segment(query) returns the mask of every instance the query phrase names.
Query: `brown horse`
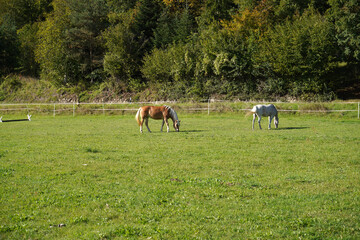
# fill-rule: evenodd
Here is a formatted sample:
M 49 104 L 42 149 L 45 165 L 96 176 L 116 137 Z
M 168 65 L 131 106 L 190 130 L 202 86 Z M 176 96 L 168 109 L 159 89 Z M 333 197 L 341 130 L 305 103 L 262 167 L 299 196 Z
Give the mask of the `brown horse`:
M 138 123 L 140 127 L 140 132 L 142 133 L 143 132 L 142 128 L 144 121 L 147 128 L 150 133 L 152 133 L 151 132 L 148 126 L 148 118 L 151 117 L 152 119 L 163 120 L 161 128 L 161 132 L 162 130 L 165 122 L 167 126 L 167 132 L 169 132 L 169 128 L 168 119 L 171 118 L 173 122 L 174 129 L 178 132 L 179 130 L 180 124 L 180 120 L 179 120 L 176 112 L 171 107 L 164 105 L 166 106 L 146 106 L 140 107 L 136 114 L 135 118 Z

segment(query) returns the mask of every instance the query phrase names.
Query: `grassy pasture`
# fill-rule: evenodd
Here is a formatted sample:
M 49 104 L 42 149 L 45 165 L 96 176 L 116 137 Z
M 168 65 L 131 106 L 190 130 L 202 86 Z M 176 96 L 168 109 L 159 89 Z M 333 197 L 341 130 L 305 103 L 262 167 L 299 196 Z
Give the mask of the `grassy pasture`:
M 56 117 L 34 116 L 31 122 L 16 122 L 0 123 L 0 239 L 209 239 L 360 239 L 360 121 L 355 118 L 307 115 L 280 114 L 280 129 L 266 130 L 266 119 L 262 121 L 263 130 L 251 130 L 251 118 L 238 114 L 214 114 L 209 116 L 204 114 L 178 114 L 182 121 L 181 132 L 160 133 L 160 121 L 149 120 L 151 134 L 146 131 L 141 135 L 133 115 L 113 116 L 62 116 Z

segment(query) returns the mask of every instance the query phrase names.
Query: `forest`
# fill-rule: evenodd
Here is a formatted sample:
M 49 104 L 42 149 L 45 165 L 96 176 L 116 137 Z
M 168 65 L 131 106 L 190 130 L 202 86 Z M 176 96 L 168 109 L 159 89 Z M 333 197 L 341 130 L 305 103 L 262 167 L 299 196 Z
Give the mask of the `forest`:
M 360 98 L 360 0 L 0 0 L 0 101 L 6 101 L 9 94 L 24 86 L 24 81 L 31 81 L 32 85 L 42 83 L 44 88 L 55 89 L 57 93 L 74 94 L 78 99 L 90 93 L 104 100 L 132 98 L 136 100 L 161 100 L 204 99 L 210 98 L 247 100 L 254 99 L 290 99 L 310 101 L 330 101 L 336 99 Z

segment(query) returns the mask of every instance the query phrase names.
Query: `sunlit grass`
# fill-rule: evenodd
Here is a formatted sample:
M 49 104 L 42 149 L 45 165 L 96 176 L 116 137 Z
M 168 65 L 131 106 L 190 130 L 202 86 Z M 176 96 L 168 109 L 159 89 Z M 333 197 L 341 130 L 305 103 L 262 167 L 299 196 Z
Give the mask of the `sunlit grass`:
M 182 121 L 181 132 L 160 133 L 160 121 L 149 120 L 149 124 L 153 133 L 140 133 L 133 116 L 96 116 L 34 117 L 31 122 L 0 123 L 0 211 L 1 215 L 0 238 L 19 239 L 111 239 L 115 238 L 194 239 L 255 239 L 302 238 L 335 239 L 340 238 L 355 239 L 360 237 L 360 148 L 360 123 L 357 119 L 288 115 L 280 116 L 280 129 L 251 131 L 251 118 L 238 114 L 217 114 L 213 115 L 179 115 Z M 261 124 L 266 127 L 265 118 Z

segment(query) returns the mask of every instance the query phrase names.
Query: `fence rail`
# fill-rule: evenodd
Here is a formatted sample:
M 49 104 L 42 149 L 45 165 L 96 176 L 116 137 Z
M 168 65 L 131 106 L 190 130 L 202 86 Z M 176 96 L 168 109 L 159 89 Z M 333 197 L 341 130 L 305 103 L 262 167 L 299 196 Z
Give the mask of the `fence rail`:
M 102 112 L 104 115 L 107 112 L 136 112 L 140 106 L 147 105 L 153 105 L 168 104 L 173 106 L 177 110 L 185 112 L 207 112 L 208 115 L 212 112 L 241 111 L 250 111 L 252 106 L 256 104 L 265 104 L 272 103 L 276 105 L 279 112 L 310 113 L 336 113 L 357 112 L 357 118 L 360 119 L 360 102 L 340 102 L 318 103 L 314 103 L 298 102 L 294 103 L 284 102 L 233 102 L 209 99 L 203 101 L 187 103 L 182 103 L 173 101 L 169 102 L 158 101 L 154 102 L 127 102 L 105 103 L 0 103 L 0 115 L 9 112 L 27 112 L 27 114 L 36 112 L 49 113 L 55 116 L 63 112 L 72 112 L 73 117 L 78 113 Z M 346 106 L 345 109 L 338 109 L 340 106 Z

